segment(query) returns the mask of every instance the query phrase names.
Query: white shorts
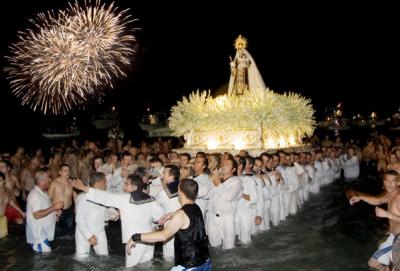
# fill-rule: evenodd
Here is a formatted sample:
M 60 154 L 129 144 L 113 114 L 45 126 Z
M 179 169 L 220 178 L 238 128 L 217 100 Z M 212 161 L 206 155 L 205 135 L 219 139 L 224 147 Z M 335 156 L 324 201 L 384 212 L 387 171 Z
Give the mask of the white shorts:
M 389 234 L 388 238 L 380 245 L 378 250 L 374 253 L 372 257 L 380 263 L 380 264 L 388 266 L 391 262 L 392 251 L 392 247 L 395 236 L 393 234 Z
M 171 271 L 208 271 L 212 270 L 212 265 L 210 259 L 206 259 L 208 260 L 203 264 L 201 266 L 190 268 L 186 268 L 180 265 L 172 267 L 170 270 Z
M 47 253 L 52 251 L 48 239 L 45 239 L 43 242 L 35 244 L 29 244 L 33 250 L 39 253 Z

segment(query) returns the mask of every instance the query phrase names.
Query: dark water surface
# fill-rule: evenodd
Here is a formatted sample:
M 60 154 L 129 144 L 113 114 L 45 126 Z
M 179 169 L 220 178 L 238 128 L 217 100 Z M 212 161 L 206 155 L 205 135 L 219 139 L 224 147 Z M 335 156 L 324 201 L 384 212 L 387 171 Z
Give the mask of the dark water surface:
M 312 197 L 299 211 L 297 215 L 293 216 L 267 232 L 255 236 L 251 245 L 244 247 L 238 247 L 229 251 L 224 251 L 217 249 L 212 249 L 213 270 L 308 270 L 368 270 L 367 261 L 376 250 L 380 242 L 384 240 L 387 227 L 385 220 L 375 218 L 373 207 L 363 203 L 359 203 L 354 206 L 349 205 L 344 194 L 344 189 L 348 186 L 341 181 L 336 182 L 321 189 L 321 193 Z M 60 271 L 73 270 L 124 270 L 124 248 L 121 242 L 120 226 L 117 222 L 107 227 L 110 257 L 98 257 L 92 256 L 84 263 L 76 262 L 73 257 L 75 247 L 73 236 L 58 236 L 52 245 L 53 253 L 49 255 L 35 255 L 26 244 L 24 228 L 15 226 L 11 227 L 9 235 L 6 239 L 0 240 L 0 270 L 56 270 Z M 164 263 L 160 258 L 156 258 L 153 262 L 133 268 L 133 270 L 169 270 L 173 263 Z M 365 181 L 358 185 L 364 190 L 377 191 L 381 185 L 375 181 Z

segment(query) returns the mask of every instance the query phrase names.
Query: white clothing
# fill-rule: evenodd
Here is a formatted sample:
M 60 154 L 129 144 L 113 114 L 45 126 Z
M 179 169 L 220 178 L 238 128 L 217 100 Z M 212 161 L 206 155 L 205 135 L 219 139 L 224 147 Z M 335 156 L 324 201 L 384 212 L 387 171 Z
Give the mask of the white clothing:
M 132 254 L 128 255 L 125 248 L 125 266 L 128 268 L 137 265 L 137 264 L 151 261 L 153 259 L 154 251 L 154 246 L 153 244 L 149 244 L 137 243 L 136 246 L 131 249 L 131 253 Z
M 131 195 L 128 193 L 120 194 L 107 192 L 91 188 L 89 188 L 86 199 L 106 206 L 111 206 L 119 209 L 120 213 L 122 236 L 122 242 L 125 243 L 130 239 L 132 235 L 136 233 L 151 232 L 153 229 L 153 221 L 157 221 L 163 214 L 163 210 L 159 204 L 155 201 L 149 202 L 150 203 L 136 204 L 130 203 L 130 199 Z M 137 244 L 135 248 L 134 247 L 130 256 L 126 254 L 126 267 L 130 267 L 140 262 L 149 261 L 153 257 L 147 257 L 154 249 L 154 245 L 149 245 Z
M 287 188 L 290 195 L 289 204 L 289 213 L 293 215 L 297 213 L 298 201 L 299 203 L 298 196 L 299 196 L 298 191 L 300 185 L 297 173 L 296 172 L 296 168 L 293 166 L 289 167 L 286 167 L 288 181 L 289 181 Z
M 238 176 L 233 176 L 211 191 L 207 214 L 206 227 L 210 243 L 211 246 L 215 247 L 222 244 L 224 249 L 230 249 L 234 247 L 235 235 L 235 217 L 238 201 L 240 200 L 242 193 L 242 181 Z
M 278 225 L 281 219 L 281 215 L 280 217 L 281 211 L 281 196 L 282 190 L 280 182 L 277 181 L 275 175 L 274 177 L 274 173 L 270 172 L 268 175 L 271 185 L 269 190 L 270 198 L 270 219 L 274 226 Z M 268 197 L 264 191 L 264 199 Z M 265 206 L 268 207 L 268 205 L 266 202 Z
M 353 157 L 348 158 L 346 155 L 346 159 L 343 160 L 344 178 L 347 179 L 356 179 L 359 177 L 360 171 L 359 160 L 357 156 L 355 155 L 351 156 Z
M 240 176 L 242 181 L 243 191 L 243 195 L 247 195 L 251 198 L 249 201 L 241 197 L 238 203 L 237 210 L 235 216 L 235 225 L 236 229 L 235 231 L 238 236 L 242 244 L 247 244 L 251 241 L 250 232 L 251 228 L 251 224 L 255 223 L 256 210 L 258 198 L 256 182 L 251 176 L 244 175 Z
M 213 213 L 210 210 L 207 214 L 206 227 L 210 245 L 213 247 L 217 247 L 222 244 L 223 249 L 231 249 L 235 247 L 234 242 L 235 244 L 235 216 L 232 214 L 226 214 L 218 215 Z
M 320 187 L 318 179 L 316 177 L 316 170 L 313 165 L 307 163 L 306 168 L 309 178 L 309 189 L 310 193 L 317 194 L 319 193 L 320 189 Z
M 200 208 L 204 217 L 207 207 L 209 199 L 209 195 L 208 194 L 209 192 L 212 188 L 212 182 L 207 174 L 203 174 L 194 178 L 194 179 L 197 183 L 199 187 L 197 198 L 195 202 Z
M 158 194 L 156 198 L 156 200 L 163 210 L 163 214 L 172 213 L 170 212 L 175 212 L 181 208 L 181 205 L 179 201 L 177 196 L 170 198 L 168 196 L 165 190 L 163 188 Z M 167 261 L 173 260 L 175 256 L 174 253 L 174 238 L 170 238 L 170 239 L 164 242 L 163 245 L 163 255 L 164 259 L 169 260 Z
M 81 231 L 77 229 L 76 228 L 75 235 L 75 239 L 76 251 L 75 255 L 78 260 L 83 259 L 89 256 L 91 246 L 87 239 L 83 235 Z M 96 234 L 97 241 L 97 245 L 93 246 L 94 250 L 97 255 L 108 255 L 108 244 L 107 237 L 105 231 L 101 232 Z
M 260 216 L 262 219 L 261 225 L 257 225 L 254 223 L 251 224 L 251 234 L 254 234 L 258 232 L 266 229 L 265 225 L 264 224 L 264 206 L 265 202 L 264 200 L 263 189 L 265 185 L 264 181 L 259 177 L 255 175 L 252 176 L 255 181 L 257 190 L 257 199 L 256 212 L 256 216 Z M 268 223 L 269 225 L 269 220 Z
M 392 247 L 394 240 L 395 236 L 393 234 L 389 234 L 388 238 L 379 246 L 378 250 L 374 253 L 372 257 L 381 264 L 387 266 L 391 263 L 392 253 Z
M 81 193 L 78 198 L 76 205 L 76 219 L 75 217 L 76 225 L 75 234 L 76 256 L 79 257 L 85 257 L 89 256 L 90 249 L 90 245 L 88 239 L 93 236 L 93 235 L 97 237 L 97 244 L 94 248 L 96 254 L 104 255 L 108 255 L 107 239 L 104 228 L 105 224 L 104 221 L 108 220 L 106 214 L 106 207 L 89 201 L 87 201 L 86 193 Z
M 271 198 L 272 200 L 271 191 L 271 187 L 272 185 L 270 180 L 267 176 L 263 179 L 264 183 L 264 186 L 262 190 L 263 194 L 264 207 L 263 214 L 263 220 L 262 227 L 259 228 L 262 230 L 269 230 L 270 228 L 270 222 L 271 202 Z
M 163 190 L 163 186 L 162 184 L 161 177 L 158 177 L 152 180 L 151 181 L 148 187 L 149 191 L 149 195 L 153 197 L 156 197 L 161 190 Z
M 31 248 L 36 252 L 41 253 L 47 253 L 52 251 L 52 250 L 49 243 L 47 239 L 43 241 L 44 242 L 34 244 L 30 244 Z
M 123 193 L 123 189 L 125 178 L 121 176 L 121 167 L 120 167 L 116 169 L 113 174 L 110 174 L 107 179 L 107 191 L 119 193 Z
M 33 245 L 33 247 L 37 247 L 38 245 L 43 243 L 44 240 L 53 241 L 54 239 L 55 227 L 56 221 L 56 217 L 55 212 L 53 212 L 44 217 L 37 219 L 34 218 L 33 213 L 50 208 L 52 204 L 51 200 L 48 195 L 47 192 L 43 192 L 39 187 L 35 186 L 33 190 L 29 194 L 27 199 L 26 214 L 26 233 L 27 243 Z
M 134 233 L 151 232 L 153 228 L 153 221 L 157 221 L 163 214 L 163 210 L 159 204 L 155 201 L 142 204 L 136 204 L 130 203 L 130 199 L 131 195 L 128 193 L 112 193 L 91 188 L 90 187 L 87 196 L 87 200 L 107 206 L 118 208 L 120 212 L 121 227 L 122 233 L 122 243 L 126 243 Z
M 249 86 L 248 86 L 250 91 L 265 91 L 266 87 L 261 75 L 256 65 L 254 60 L 250 54 L 246 49 L 242 49 L 245 56 L 250 62 L 250 64 L 247 70 L 247 74 Z M 233 91 L 234 84 L 235 80 L 235 75 L 231 74 L 228 87 L 228 95 L 230 95 L 234 94 Z M 237 52 L 234 61 L 236 62 L 239 56 Z

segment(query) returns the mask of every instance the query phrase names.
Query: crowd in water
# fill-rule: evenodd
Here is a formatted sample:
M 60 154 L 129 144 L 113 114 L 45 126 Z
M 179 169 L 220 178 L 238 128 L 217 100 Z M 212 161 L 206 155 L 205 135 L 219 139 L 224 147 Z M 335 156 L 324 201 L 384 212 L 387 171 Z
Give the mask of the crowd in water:
M 199 186 L 195 203 L 200 207 L 210 246 L 231 249 L 238 244 L 250 244 L 257 234 L 266 232 L 272 227 L 279 227 L 280 222 L 297 212 L 312 194 L 318 194 L 321 186 L 325 186 L 337 179 L 342 179 L 346 182 L 356 182 L 360 176 L 367 178 L 372 176 L 384 179 L 385 191 L 377 197 L 350 190 L 348 194 L 351 205 L 361 200 L 374 205 L 389 204 L 388 209 L 376 208 L 377 216 L 389 218 L 391 235 L 371 258 L 369 265 L 381 271 L 396 263 L 395 244 L 392 252 L 392 244 L 397 241 L 397 229 L 400 224 L 400 209 L 396 207 L 400 166 L 400 138 L 390 138 L 381 134 L 370 138 L 365 142 L 350 140 L 343 143 L 341 137 L 319 139 L 316 135 L 307 140 L 312 147 L 307 152 L 289 152 L 281 150 L 274 152 L 265 152 L 256 157 L 243 150 L 236 154 L 199 152 L 193 155 L 173 151 L 172 141 L 159 139 L 151 143 L 143 142 L 137 146 L 131 140 L 123 141 L 112 137 L 104 144 L 88 140 L 81 143 L 76 140 L 51 147 L 46 158 L 41 148 L 30 152 L 19 146 L 15 153 L 0 152 L 0 239 L 8 235 L 8 224 L 26 224 L 27 244 L 37 253 L 51 252 L 51 242 L 60 235 L 74 234 L 76 247 L 75 260 L 85 260 L 93 246 L 94 254 L 108 255 L 108 240 L 104 229 L 106 220 L 121 220 L 122 242 L 126 245 L 135 233 L 160 230 L 170 215 L 182 207 L 177 195 L 181 180 L 193 179 Z M 126 249 L 126 268 L 152 260 L 154 253 L 154 244 L 143 243 L 130 250 Z M 163 257 L 167 262 L 175 258 L 174 237 L 163 242 Z M 91 188 L 83 190 L 87 193 L 79 193 L 79 182 L 77 178 Z

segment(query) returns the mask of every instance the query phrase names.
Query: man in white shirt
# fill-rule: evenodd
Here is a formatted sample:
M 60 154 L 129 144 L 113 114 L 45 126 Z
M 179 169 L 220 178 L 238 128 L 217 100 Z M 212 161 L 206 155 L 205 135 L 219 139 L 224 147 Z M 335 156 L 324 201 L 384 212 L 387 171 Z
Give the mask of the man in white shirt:
M 108 246 L 107 239 L 104 227 L 104 221 L 108 219 L 105 206 L 97 204 L 87 200 L 87 196 L 85 192 L 78 196 L 76 207 L 76 225 L 75 234 L 76 256 L 79 260 L 83 259 L 89 256 L 91 246 L 93 246 L 94 250 L 97 255 L 108 255 Z M 94 172 L 89 179 L 89 184 L 92 188 L 105 191 L 107 187 L 106 177 L 102 172 Z M 116 220 L 118 216 L 110 218 Z
M 155 157 L 149 160 L 150 166 L 148 172 L 150 176 L 150 180 L 148 184 L 148 194 L 151 196 L 156 197 L 161 190 L 163 189 L 162 180 L 163 172 L 164 168 L 163 163 L 158 157 Z
M 120 167 L 115 170 L 113 174 L 109 177 L 107 190 L 111 192 L 115 192 L 119 193 L 123 192 L 123 189 L 125 181 L 128 175 L 132 174 L 135 170 L 137 166 L 133 164 L 133 160 L 132 155 L 128 152 L 124 152 L 122 156 L 121 163 Z
M 349 147 L 347 156 L 342 157 L 342 166 L 344 170 L 344 176 L 345 180 L 350 181 L 354 180 L 358 178 L 360 173 L 360 165 L 358 157 L 355 155 L 355 151 L 354 147 Z
M 51 200 L 46 191 L 48 189 L 50 182 L 49 176 L 47 172 L 43 170 L 38 170 L 35 175 L 35 187 L 29 194 L 27 199 L 26 216 L 27 217 L 26 230 L 27 243 L 31 246 L 34 251 L 41 253 L 50 252 L 51 250 L 49 241 L 53 241 L 54 237 L 56 220 L 56 215 L 60 215 L 64 205 L 64 201 L 58 201 L 52 205 Z
M 242 195 L 242 183 L 241 179 L 237 177 L 237 168 L 238 166 L 236 160 L 231 156 L 229 156 L 224 160 L 222 168 L 221 177 L 215 183 L 216 186 L 210 194 L 210 199 L 208 207 L 206 223 L 206 228 L 211 246 L 216 247 L 222 245 L 224 249 L 229 249 L 234 248 L 235 234 L 235 215 L 238 203 Z
M 257 186 L 255 181 L 251 176 L 242 174 L 246 166 L 246 158 L 240 157 L 238 161 L 238 177 L 242 179 L 243 192 L 237 206 L 237 210 L 235 216 L 235 230 L 240 240 L 241 244 L 247 244 L 251 242 L 251 227 L 255 222 L 257 203 L 258 199 Z
M 206 168 L 207 170 L 208 165 L 208 161 L 207 157 L 203 156 L 197 156 L 195 160 L 194 168 L 195 174 L 194 180 L 196 181 L 199 187 L 198 195 L 195 203 L 199 206 L 202 212 L 204 218 L 209 199 L 208 194 L 212 187 L 211 182 L 210 178 L 209 180 L 209 175 L 205 173 Z
M 119 209 L 120 213 L 122 237 L 122 242 L 125 244 L 134 233 L 139 232 L 147 232 L 153 230 L 153 221 L 157 221 L 163 215 L 163 211 L 160 205 L 150 196 L 144 193 L 143 190 L 145 185 L 139 177 L 135 175 L 129 175 L 124 184 L 123 189 L 125 193 L 112 193 L 88 187 L 83 184 L 79 179 L 72 182 L 74 187 L 79 190 L 83 191 L 87 193 L 87 200 L 106 206 L 114 207 Z M 154 251 L 154 245 L 144 244 L 138 244 L 133 250 L 131 255 L 126 254 L 125 266 L 128 268 L 144 262 L 150 261 L 153 257 Z
M 178 191 L 180 176 L 180 171 L 178 167 L 174 165 L 166 165 L 163 171 L 163 175 L 162 179 L 163 189 L 159 191 L 156 197 L 157 202 L 163 209 L 165 214 L 173 213 L 180 209 L 181 205 L 178 199 Z M 163 257 L 166 261 L 170 261 L 174 260 L 174 239 L 173 237 L 163 242 Z

